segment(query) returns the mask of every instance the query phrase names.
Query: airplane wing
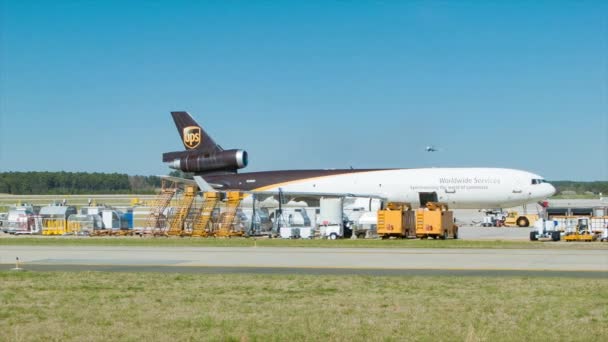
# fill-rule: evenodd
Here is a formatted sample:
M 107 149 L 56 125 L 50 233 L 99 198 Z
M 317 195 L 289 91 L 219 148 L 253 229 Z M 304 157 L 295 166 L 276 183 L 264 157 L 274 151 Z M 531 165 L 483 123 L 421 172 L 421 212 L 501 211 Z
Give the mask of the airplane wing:
M 165 175 L 160 175 L 159 178 L 173 182 L 185 184 L 187 185 L 198 186 L 201 191 L 210 192 L 216 191 L 213 187 L 220 187 L 220 185 L 207 183 L 201 176 L 194 176 L 193 179 L 188 179 L 184 178 Z
M 179 177 L 175 177 L 166 175 L 160 175 L 159 178 L 173 182 L 181 183 L 189 185 L 193 185 L 193 186 L 197 185 L 196 181 L 194 180 Z
M 270 198 L 273 198 L 277 200 L 281 199 L 284 204 L 290 201 L 304 201 L 306 202 L 317 201 L 322 197 L 358 198 L 371 198 L 375 199 L 386 200 L 386 197 L 375 194 L 364 194 L 325 192 L 293 192 L 278 190 L 280 191 L 240 191 L 245 194 L 255 195 L 258 200 L 263 201 Z M 214 184 L 207 183 L 201 176 L 194 176 L 194 180 L 186 179 L 178 177 L 166 176 L 158 176 L 169 181 L 178 182 L 190 185 L 198 186 L 204 192 L 217 191 L 213 186 Z
M 386 200 L 386 197 L 375 194 L 334 193 L 335 192 L 301 192 L 279 191 L 242 191 L 243 193 L 250 194 L 254 194 L 261 197 L 274 197 L 279 196 L 280 193 L 283 196 L 295 198 L 313 198 L 317 199 L 323 197 L 340 197 L 345 198 L 349 197 L 358 198 L 372 198 L 377 199 Z
M 386 202 L 386 197 L 380 196 L 373 194 L 363 194 L 341 193 L 308 192 L 260 191 L 243 191 L 243 193 L 249 194 L 255 196 L 256 200 L 260 202 L 263 202 L 267 200 L 272 199 L 283 204 L 287 204 L 291 201 L 296 202 L 304 202 L 309 206 L 319 206 L 320 199 L 324 197 L 344 198 L 345 200 L 359 198 L 368 198 L 379 199 Z

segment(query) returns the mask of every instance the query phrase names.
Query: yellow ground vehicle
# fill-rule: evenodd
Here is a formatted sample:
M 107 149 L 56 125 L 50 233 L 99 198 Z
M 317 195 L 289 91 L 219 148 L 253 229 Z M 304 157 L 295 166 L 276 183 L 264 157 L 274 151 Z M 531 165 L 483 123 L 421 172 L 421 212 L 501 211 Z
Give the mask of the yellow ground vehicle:
M 427 237 L 446 239 L 450 237 L 457 239 L 458 237 L 458 228 L 454 223 L 453 212 L 448 210 L 447 204 L 438 202 L 428 202 L 425 208 L 416 210 L 416 236 L 422 239 L 429 238 Z
M 514 226 L 522 227 L 526 227 L 533 226 L 535 222 L 539 219 L 539 215 L 535 214 L 525 214 L 521 215 L 515 211 L 510 211 L 507 215 L 504 222 L 504 226 L 509 227 L 516 227 Z
M 564 240 L 568 242 L 575 241 L 588 242 L 595 241 L 597 238 L 596 233 L 592 232 L 589 226 L 589 218 L 580 218 L 574 231 L 566 232 Z
M 396 237 L 403 238 L 415 235 L 415 212 L 411 210 L 411 204 L 403 202 L 391 202 L 387 204 L 387 209 L 378 211 L 377 216 L 377 234 L 382 238 Z

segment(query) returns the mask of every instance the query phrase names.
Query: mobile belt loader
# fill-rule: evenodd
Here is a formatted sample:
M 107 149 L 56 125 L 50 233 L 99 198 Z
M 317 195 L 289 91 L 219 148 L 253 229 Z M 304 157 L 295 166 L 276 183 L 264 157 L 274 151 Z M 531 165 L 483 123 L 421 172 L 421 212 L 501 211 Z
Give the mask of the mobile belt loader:
M 416 237 L 423 239 L 430 237 L 435 239 L 438 237 L 442 239 L 446 239 L 450 237 L 457 239 L 458 237 L 458 228 L 454 223 L 453 212 L 448 210 L 447 204 L 438 202 L 428 202 L 425 208 L 418 209 L 416 212 Z
M 405 238 L 410 237 L 415 237 L 415 213 L 411 209 L 411 204 L 403 202 L 389 202 L 387 205 L 387 209 L 378 211 L 377 230 L 377 234 L 384 239 L 391 237 Z

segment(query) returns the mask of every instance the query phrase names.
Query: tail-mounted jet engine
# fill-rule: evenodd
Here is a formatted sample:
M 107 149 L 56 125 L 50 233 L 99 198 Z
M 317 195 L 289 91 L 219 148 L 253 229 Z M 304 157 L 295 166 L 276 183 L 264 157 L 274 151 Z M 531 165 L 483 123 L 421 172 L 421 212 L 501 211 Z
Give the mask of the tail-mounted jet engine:
M 170 168 L 185 172 L 200 173 L 216 171 L 223 171 L 236 172 L 236 170 L 246 167 L 248 163 L 248 155 L 246 151 L 233 149 L 234 150 L 224 150 L 209 154 L 203 154 L 193 151 L 184 153 L 176 152 L 163 154 L 163 158 Z

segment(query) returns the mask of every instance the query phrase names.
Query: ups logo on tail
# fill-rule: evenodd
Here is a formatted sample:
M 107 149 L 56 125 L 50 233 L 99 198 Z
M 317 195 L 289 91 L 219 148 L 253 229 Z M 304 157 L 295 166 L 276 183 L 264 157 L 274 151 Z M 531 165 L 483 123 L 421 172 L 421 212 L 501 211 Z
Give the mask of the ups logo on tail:
M 183 128 L 183 142 L 186 147 L 190 149 L 193 149 L 199 146 L 201 142 L 201 128 L 197 126 L 190 126 Z

